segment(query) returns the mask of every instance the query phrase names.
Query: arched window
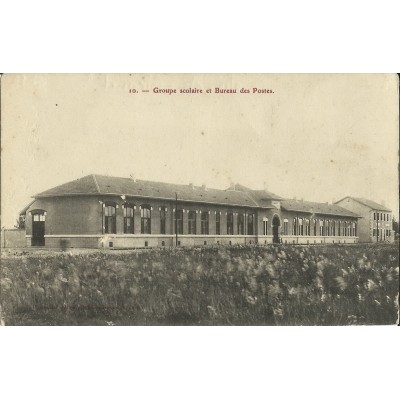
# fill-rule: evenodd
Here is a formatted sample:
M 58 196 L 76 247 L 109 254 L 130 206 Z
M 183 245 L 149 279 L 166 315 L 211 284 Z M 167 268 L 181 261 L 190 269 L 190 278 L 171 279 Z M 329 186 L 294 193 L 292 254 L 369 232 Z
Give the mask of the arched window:
M 254 215 L 255 214 L 251 213 L 249 215 L 248 213 L 247 226 L 247 234 L 249 235 L 253 235 L 254 233 Z
M 244 215 L 243 213 L 239 213 L 238 215 L 237 224 L 237 233 L 240 235 L 244 235 Z
M 303 220 L 302 218 L 298 218 L 298 235 L 301 235 L 302 236 L 304 232 L 303 229 Z
M 310 220 L 308 219 L 304 219 L 305 229 L 305 234 L 306 236 L 310 236 Z
M 116 208 L 114 204 L 105 204 L 104 211 L 104 225 L 105 233 L 114 234 L 116 233 Z
M 192 210 L 190 210 L 188 216 L 188 233 L 191 234 L 196 234 L 196 212 Z
M 288 231 L 289 233 L 288 224 L 288 219 L 284 219 L 283 228 L 283 233 L 284 235 L 288 235 L 289 234 Z
M 144 234 L 151 234 L 151 207 L 148 205 L 142 205 L 141 208 L 141 233 Z
M 204 235 L 208 235 L 209 233 L 209 215 L 208 211 L 202 211 L 201 214 L 201 234 Z
M 133 234 L 134 232 L 134 206 L 127 204 L 126 203 L 123 207 L 124 225 L 124 233 L 127 234 Z
M 166 232 L 166 207 L 160 207 L 160 234 L 165 234 Z
M 268 235 L 268 218 L 263 218 L 263 231 L 264 235 Z
M 227 234 L 229 235 L 233 235 L 233 212 L 229 211 L 231 212 L 227 212 Z

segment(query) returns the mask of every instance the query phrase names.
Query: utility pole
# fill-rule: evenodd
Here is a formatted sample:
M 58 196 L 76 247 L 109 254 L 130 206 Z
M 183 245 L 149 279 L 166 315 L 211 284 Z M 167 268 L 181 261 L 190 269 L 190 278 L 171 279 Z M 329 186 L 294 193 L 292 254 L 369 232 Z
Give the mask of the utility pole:
M 175 193 L 176 197 L 175 202 L 175 226 L 176 242 L 176 246 L 178 246 L 178 226 L 177 222 L 178 202 L 178 198 L 177 193 Z

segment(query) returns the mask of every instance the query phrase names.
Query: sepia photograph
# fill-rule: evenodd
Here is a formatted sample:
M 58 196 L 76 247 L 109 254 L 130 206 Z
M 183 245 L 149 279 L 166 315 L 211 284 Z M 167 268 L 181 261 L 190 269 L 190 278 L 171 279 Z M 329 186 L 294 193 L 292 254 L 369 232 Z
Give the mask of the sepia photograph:
M 265 326 L 397 325 L 399 309 L 399 192 L 398 169 L 399 129 L 399 78 L 394 74 L 2 74 L 1 79 L 1 266 L 0 319 L 2 325 L 49 326 Z
M 53 400 L 122 398 L 192 400 L 295 399 L 319 400 L 395 398 L 397 393 L 399 305 L 399 102 L 398 11 L 392 0 L 368 1 L 361 6 L 345 1 L 327 4 L 316 1 L 246 2 L 119 1 L 13 2 L 2 2 L 0 70 L 0 396 L 8 400 L 30 399 Z

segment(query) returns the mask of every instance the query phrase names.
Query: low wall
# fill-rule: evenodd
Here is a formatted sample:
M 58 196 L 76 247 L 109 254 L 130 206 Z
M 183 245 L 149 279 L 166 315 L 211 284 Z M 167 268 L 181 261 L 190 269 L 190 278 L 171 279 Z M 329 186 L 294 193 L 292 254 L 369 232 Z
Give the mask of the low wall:
M 25 230 L 21 229 L 3 229 L 1 232 L 1 247 L 4 248 L 21 248 L 26 247 L 25 234 Z

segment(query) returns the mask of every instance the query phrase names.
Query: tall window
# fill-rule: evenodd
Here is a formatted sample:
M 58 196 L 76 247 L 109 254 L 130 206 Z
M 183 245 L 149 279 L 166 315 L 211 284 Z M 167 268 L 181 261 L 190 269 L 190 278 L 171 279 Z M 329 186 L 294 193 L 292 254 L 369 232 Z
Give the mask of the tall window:
M 247 218 L 247 234 L 250 235 L 254 235 L 254 214 L 250 213 Z
M 177 231 L 178 234 L 183 234 L 183 210 L 181 209 L 177 209 L 175 214 Z
M 220 235 L 220 216 L 221 216 L 220 212 L 216 212 L 216 234 L 219 235 Z
M 268 218 L 264 218 L 263 221 L 263 227 L 264 235 L 268 235 Z
M 196 234 L 196 212 L 194 211 L 189 211 L 188 220 L 188 233 L 191 234 Z
M 232 212 L 228 212 L 227 215 L 227 234 L 229 235 L 233 235 L 233 214 Z
M 304 221 L 305 227 L 305 234 L 306 236 L 310 236 L 310 221 L 309 219 L 305 219 Z
M 151 234 L 151 207 L 147 205 L 142 205 L 141 208 L 141 233 L 144 234 Z
M 165 234 L 166 232 L 166 207 L 161 207 L 160 210 L 160 232 L 161 234 Z
M 324 228 L 323 224 L 324 224 L 323 220 L 318 221 L 320 222 L 320 236 L 324 236 Z
M 303 229 L 303 220 L 304 219 L 300 218 L 298 220 L 298 235 L 301 235 L 302 236 L 304 232 Z
M 292 230 L 292 234 L 294 235 L 297 235 L 297 220 L 295 217 L 293 220 Z
M 239 213 L 238 215 L 237 224 L 237 233 L 240 235 L 244 235 L 244 215 L 243 213 Z
M 104 214 L 105 233 L 112 233 L 110 234 L 116 233 L 116 210 L 115 206 L 111 205 L 105 205 Z
M 317 236 L 317 220 L 315 219 L 313 219 L 313 235 L 316 236 Z
M 201 214 L 201 234 L 204 235 L 208 235 L 209 233 L 209 216 L 208 211 L 202 211 Z
M 43 213 L 37 213 L 33 214 L 33 221 L 36 222 L 44 222 L 45 220 L 45 214 Z
M 288 235 L 288 219 L 284 219 L 283 228 L 283 233 L 284 235 Z
M 124 233 L 127 234 L 133 234 L 134 232 L 134 209 L 133 207 L 129 205 L 125 205 L 123 209 L 124 221 Z

